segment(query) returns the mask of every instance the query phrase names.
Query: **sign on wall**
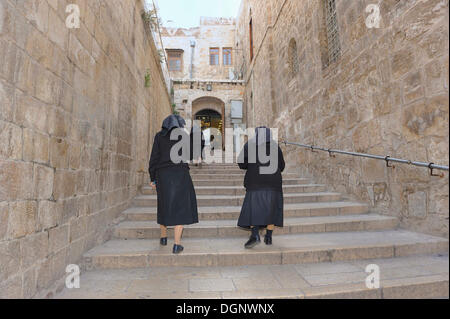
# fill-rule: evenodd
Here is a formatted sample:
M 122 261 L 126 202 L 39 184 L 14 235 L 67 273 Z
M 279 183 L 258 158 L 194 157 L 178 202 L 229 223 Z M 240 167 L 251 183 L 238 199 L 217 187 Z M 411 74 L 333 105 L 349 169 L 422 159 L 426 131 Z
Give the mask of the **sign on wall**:
M 242 119 L 243 115 L 243 101 L 241 100 L 231 100 L 231 118 L 234 119 Z

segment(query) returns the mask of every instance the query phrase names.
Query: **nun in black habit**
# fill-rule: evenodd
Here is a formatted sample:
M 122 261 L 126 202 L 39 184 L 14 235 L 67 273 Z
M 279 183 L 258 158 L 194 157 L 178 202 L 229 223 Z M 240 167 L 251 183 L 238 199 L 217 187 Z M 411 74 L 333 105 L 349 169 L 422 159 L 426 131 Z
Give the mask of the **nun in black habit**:
M 239 156 L 238 164 L 240 168 L 246 170 L 244 185 L 246 189 L 246 193 L 238 222 L 238 227 L 251 228 L 251 234 L 250 238 L 245 245 L 245 248 L 251 248 L 260 243 L 260 237 L 259 232 L 260 228 L 267 228 L 264 240 L 266 245 L 272 245 L 272 234 L 274 226 L 283 227 L 283 202 L 282 179 L 281 173 L 285 167 L 285 161 L 281 150 L 277 143 L 273 140 L 270 129 L 266 127 L 259 127 L 255 129 L 256 135 L 246 143 Z
M 188 162 L 192 156 L 192 152 L 188 149 L 179 148 L 178 154 L 182 159 L 178 164 L 176 158 L 172 162 L 171 155 L 171 151 L 172 147 L 183 139 L 189 144 L 191 140 L 190 136 L 182 129 L 185 125 L 184 119 L 178 115 L 170 115 L 163 122 L 161 131 L 157 133 L 155 137 L 149 164 L 149 170 L 152 188 L 156 188 L 157 192 L 157 223 L 160 224 L 161 232 L 160 245 L 167 245 L 167 226 L 175 226 L 173 253 L 178 254 L 184 249 L 181 245 L 181 238 L 183 229 L 183 225 L 198 223 L 198 216 L 196 196 L 189 170 Z M 173 133 L 179 134 L 178 139 L 171 141 L 171 134 L 174 129 L 180 129 Z

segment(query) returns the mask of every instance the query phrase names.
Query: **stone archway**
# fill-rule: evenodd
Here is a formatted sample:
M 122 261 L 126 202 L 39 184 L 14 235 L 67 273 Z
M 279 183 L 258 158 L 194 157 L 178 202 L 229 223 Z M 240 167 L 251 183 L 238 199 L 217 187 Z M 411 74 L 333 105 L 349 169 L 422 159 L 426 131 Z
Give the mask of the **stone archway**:
M 221 122 L 220 129 L 222 136 L 222 150 L 225 146 L 225 103 L 220 99 L 215 97 L 209 96 L 206 96 L 195 99 L 192 103 L 192 120 L 195 120 L 198 114 L 208 115 L 208 111 L 212 117 L 216 114 L 219 114 L 221 118 Z M 215 124 L 214 127 L 218 127 Z

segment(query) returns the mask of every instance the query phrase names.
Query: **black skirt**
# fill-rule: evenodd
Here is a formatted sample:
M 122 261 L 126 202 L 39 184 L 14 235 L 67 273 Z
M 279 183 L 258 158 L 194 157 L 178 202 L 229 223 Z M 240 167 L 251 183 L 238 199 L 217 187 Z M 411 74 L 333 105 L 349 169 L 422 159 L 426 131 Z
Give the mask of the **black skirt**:
M 279 227 L 283 227 L 283 193 L 276 190 L 253 190 L 247 191 L 245 197 L 238 222 L 238 227 L 248 228 L 251 226 L 260 226 L 265 227 L 272 224 Z
M 168 167 L 168 168 L 157 169 L 156 176 L 157 202 L 157 223 L 166 226 L 186 225 L 198 223 L 198 214 L 196 196 L 191 177 L 187 168 L 181 167 Z

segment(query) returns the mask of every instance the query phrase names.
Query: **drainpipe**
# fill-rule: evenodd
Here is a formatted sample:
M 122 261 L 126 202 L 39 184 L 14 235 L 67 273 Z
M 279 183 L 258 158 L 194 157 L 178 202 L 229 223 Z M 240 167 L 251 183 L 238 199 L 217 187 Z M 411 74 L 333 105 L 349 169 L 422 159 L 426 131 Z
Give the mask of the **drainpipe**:
M 194 53 L 196 42 L 193 40 L 192 39 L 190 43 L 191 49 L 191 54 L 190 71 L 190 79 L 194 78 L 193 77 L 193 65 L 194 57 Z

